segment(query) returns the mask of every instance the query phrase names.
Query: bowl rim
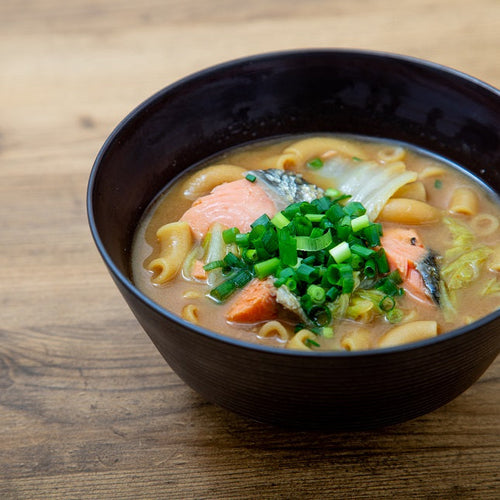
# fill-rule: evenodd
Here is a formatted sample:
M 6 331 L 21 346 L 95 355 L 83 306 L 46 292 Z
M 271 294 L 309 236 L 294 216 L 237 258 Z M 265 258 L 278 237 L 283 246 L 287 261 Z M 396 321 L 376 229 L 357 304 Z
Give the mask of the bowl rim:
M 279 356 L 307 358 L 351 358 L 387 355 L 393 353 L 418 350 L 448 341 L 481 327 L 500 317 L 500 308 L 469 324 L 431 338 L 397 346 L 355 351 L 303 351 L 263 345 L 233 338 L 192 323 L 175 314 L 158 304 L 137 288 L 129 277 L 120 271 L 107 251 L 98 231 L 94 215 L 93 195 L 100 165 L 108 150 L 132 120 L 143 113 L 161 97 L 180 88 L 187 83 L 201 79 L 211 74 L 236 66 L 260 61 L 309 55 L 328 55 L 339 54 L 377 58 L 387 58 L 425 68 L 436 70 L 466 81 L 478 86 L 500 98 L 500 90 L 480 79 L 448 66 L 413 56 L 377 50 L 340 48 L 302 48 L 264 52 L 236 58 L 208 66 L 185 76 L 169 84 L 141 102 L 124 116 L 113 129 L 100 148 L 94 161 L 89 177 L 86 196 L 87 218 L 93 240 L 110 273 L 137 299 L 158 314 L 179 325 L 211 339 L 245 349 L 249 349 Z

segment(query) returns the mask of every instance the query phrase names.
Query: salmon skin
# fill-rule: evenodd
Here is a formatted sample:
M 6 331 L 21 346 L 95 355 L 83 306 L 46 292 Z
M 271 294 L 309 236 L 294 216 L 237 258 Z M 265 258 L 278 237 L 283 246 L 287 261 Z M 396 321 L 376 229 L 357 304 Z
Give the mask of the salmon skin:
M 421 260 L 416 263 L 416 268 L 422 277 L 428 294 L 437 305 L 440 305 L 440 276 L 439 255 L 431 249 L 429 249 Z
M 293 172 L 277 169 L 268 169 L 266 170 L 255 170 L 249 171 L 249 174 L 253 174 L 257 179 L 259 183 L 271 197 L 280 211 L 293 203 L 305 201 L 310 202 L 325 195 L 324 190 L 315 185 L 305 181 L 301 175 Z

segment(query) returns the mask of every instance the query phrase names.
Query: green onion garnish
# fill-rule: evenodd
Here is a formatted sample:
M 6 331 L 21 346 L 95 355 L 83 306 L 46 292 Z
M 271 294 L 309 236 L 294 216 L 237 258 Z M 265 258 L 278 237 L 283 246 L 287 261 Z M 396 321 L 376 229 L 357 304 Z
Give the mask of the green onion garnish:
M 263 279 L 268 276 L 274 273 L 278 268 L 280 264 L 280 260 L 278 257 L 274 257 L 267 260 L 259 262 L 254 265 L 254 270 L 256 275 L 259 279 Z
M 313 284 L 311 284 L 307 289 L 307 294 L 311 297 L 313 304 L 317 304 L 319 305 L 323 304 L 325 300 L 326 294 L 325 289 L 320 286 Z
M 205 264 L 203 267 L 204 270 L 208 272 L 208 271 L 212 271 L 212 270 L 221 268 L 225 267 L 226 264 L 225 264 L 224 260 L 218 260 Z
M 248 173 L 245 177 L 248 181 L 253 183 L 254 182 L 256 181 L 256 176 L 252 174 Z
M 366 228 L 371 224 L 369 219 L 367 215 L 365 214 L 362 215 L 351 220 L 351 225 L 353 232 L 358 232 Z
M 236 286 L 232 281 L 226 280 L 219 285 L 212 289 L 209 293 L 211 297 L 220 302 L 224 301 L 236 290 Z
M 272 224 L 279 229 L 281 229 L 286 226 L 290 223 L 290 221 L 282 212 L 278 212 L 271 220 Z
M 297 246 L 297 250 L 300 250 L 308 252 L 316 252 L 324 249 L 330 246 L 333 240 L 332 235 L 330 231 L 326 231 L 323 235 L 315 238 L 304 236 L 296 236 Z
M 318 169 L 322 168 L 324 164 L 322 160 L 319 158 L 314 158 L 307 162 L 307 166 L 312 169 Z
M 341 263 L 350 258 L 351 254 L 350 248 L 347 242 L 343 241 L 336 246 L 329 250 L 330 254 L 337 263 Z
M 352 299 L 367 298 L 373 303 L 376 313 L 386 317 L 389 322 L 400 322 L 403 315 L 396 302 L 403 292 L 401 275 L 396 271 L 391 272 L 384 249 L 380 245 L 381 225 L 370 221 L 362 204 L 355 201 L 345 202 L 350 196 L 331 189 L 326 191 L 324 197 L 308 202 L 293 203 L 271 218 L 264 214 L 253 222 L 249 233 L 241 234 L 237 228 L 231 228 L 223 231 L 223 240 L 227 246 L 224 258 L 205 264 L 204 270 L 221 269 L 225 280 L 210 291 L 209 296 L 221 303 L 254 278 L 265 279 L 271 275 L 275 288 L 286 286 L 289 292 L 295 296 L 303 312 L 303 324 L 296 326 L 310 329 L 320 336 L 329 338 L 333 337 L 332 320 L 344 317 Z
M 236 237 L 240 232 L 238 228 L 237 227 L 233 227 L 223 231 L 222 233 L 223 239 L 225 244 L 231 244 L 236 242 Z

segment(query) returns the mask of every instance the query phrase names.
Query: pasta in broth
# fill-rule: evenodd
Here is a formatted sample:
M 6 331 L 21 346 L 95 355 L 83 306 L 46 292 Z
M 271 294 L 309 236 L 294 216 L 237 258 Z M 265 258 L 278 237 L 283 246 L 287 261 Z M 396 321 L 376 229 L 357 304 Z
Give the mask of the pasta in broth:
M 500 219 L 499 201 L 469 176 L 441 160 L 403 144 L 358 137 L 325 135 L 320 137 L 292 137 L 243 146 L 189 172 L 162 193 L 145 214 L 135 234 L 132 256 L 132 276 L 135 284 L 149 297 L 188 321 L 232 337 L 261 344 L 299 350 L 362 350 L 394 346 L 430 338 L 471 322 L 497 309 L 500 304 L 500 245 L 498 228 Z

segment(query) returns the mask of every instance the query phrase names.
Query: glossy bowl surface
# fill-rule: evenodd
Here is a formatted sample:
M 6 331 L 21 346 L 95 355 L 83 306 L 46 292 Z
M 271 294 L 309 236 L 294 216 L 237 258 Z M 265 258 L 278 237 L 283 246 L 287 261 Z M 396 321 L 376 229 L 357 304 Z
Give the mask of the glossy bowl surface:
M 425 414 L 449 402 L 473 384 L 496 358 L 500 348 L 500 314 L 499 310 L 467 327 L 450 332 L 434 339 L 400 347 L 361 352 L 302 353 L 259 346 L 228 338 L 189 323 L 158 306 L 135 287 L 129 277 L 130 248 L 134 230 L 145 209 L 162 188 L 189 167 L 221 151 L 254 140 L 296 133 L 334 132 L 360 134 L 409 142 L 463 166 L 498 194 L 500 190 L 500 92 L 478 80 L 448 68 L 405 56 L 365 51 L 324 49 L 262 54 L 211 67 L 168 86 L 137 107 L 117 126 L 98 154 L 88 183 L 88 216 L 93 238 L 116 284 L 134 314 L 172 369 L 190 386 L 208 400 L 252 419 L 289 427 L 340 430 L 360 430 L 398 423 Z

